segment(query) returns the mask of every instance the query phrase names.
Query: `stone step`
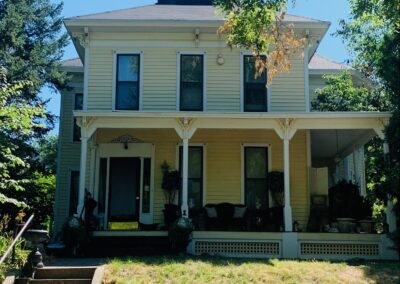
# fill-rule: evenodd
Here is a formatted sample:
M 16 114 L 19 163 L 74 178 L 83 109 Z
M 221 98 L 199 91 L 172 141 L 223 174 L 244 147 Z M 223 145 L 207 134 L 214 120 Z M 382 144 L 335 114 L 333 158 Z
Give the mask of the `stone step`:
M 28 282 L 28 283 L 43 284 L 90 284 L 92 283 L 92 279 L 33 279 Z
M 34 275 L 34 280 L 45 279 L 92 279 L 96 269 L 96 267 L 44 267 L 46 268 L 37 269 Z

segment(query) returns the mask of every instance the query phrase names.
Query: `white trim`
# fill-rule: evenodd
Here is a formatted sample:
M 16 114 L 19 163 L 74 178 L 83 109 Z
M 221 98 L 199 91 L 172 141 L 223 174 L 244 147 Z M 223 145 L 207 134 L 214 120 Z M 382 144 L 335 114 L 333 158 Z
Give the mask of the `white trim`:
M 84 70 L 84 77 L 83 96 L 83 110 L 87 110 L 88 109 L 88 105 L 89 85 L 89 70 L 90 58 L 90 54 L 89 47 L 86 47 L 85 49 L 85 53 Z
M 240 145 L 241 149 L 241 204 L 245 204 L 245 153 L 244 149 L 253 147 L 254 148 L 267 148 L 268 154 L 268 162 L 267 160 L 268 166 L 268 172 L 272 171 L 272 144 L 270 143 L 243 143 Z
M 98 166 L 100 163 L 100 158 L 107 158 L 107 172 L 106 191 L 105 210 L 104 223 L 105 229 L 107 229 L 108 223 L 108 212 L 109 202 L 108 198 L 109 194 L 109 190 L 110 158 L 123 158 L 127 157 L 140 158 L 141 162 L 140 185 L 139 222 L 147 224 L 152 224 L 154 220 L 154 188 L 155 184 L 154 182 L 155 174 L 154 170 L 155 162 L 155 148 L 154 144 L 144 143 L 130 143 L 127 150 L 122 148 L 122 143 L 118 143 L 114 144 L 98 144 L 98 153 L 96 158 Z M 143 162 L 144 158 L 151 158 L 150 189 L 150 213 L 142 213 L 142 206 L 143 192 L 142 188 L 143 184 Z M 97 177 L 96 186 L 97 197 L 98 199 L 99 185 L 98 181 L 99 175 L 99 167 L 96 167 L 96 173 Z
M 207 204 L 207 144 L 203 143 L 189 143 L 189 149 L 192 147 L 202 147 L 202 152 L 203 168 L 202 166 L 203 182 L 202 180 L 203 185 L 202 192 L 203 192 L 202 196 L 202 200 L 203 206 Z M 182 143 L 177 143 L 176 148 L 176 161 L 175 165 L 177 170 L 179 170 L 179 160 L 180 162 L 179 155 L 179 151 L 180 147 L 184 147 Z M 179 196 L 178 199 L 179 201 Z
M 125 112 L 134 112 L 143 111 L 143 97 L 144 77 L 143 79 L 144 73 L 144 53 L 142 50 L 122 49 L 113 50 L 113 62 L 112 77 L 113 75 L 112 82 L 112 111 Z M 116 79 L 117 73 L 117 55 L 139 55 L 139 110 L 120 110 L 116 109 L 116 91 L 117 77 Z
M 159 41 L 161 40 L 155 41 L 121 41 L 117 42 L 113 41 L 107 41 L 95 40 L 90 42 L 90 46 L 95 47 L 158 47 L 163 46 L 161 47 L 192 48 L 223 48 L 227 47 L 226 43 L 225 41 L 217 42 L 219 41 L 207 42 L 200 42 L 197 47 L 193 41 L 185 40 L 187 41 Z
M 208 65 L 208 59 L 207 52 L 203 51 L 192 51 L 194 52 L 187 51 L 183 52 L 178 50 L 177 55 L 177 64 L 176 68 L 177 72 L 176 81 L 176 111 L 181 112 L 180 109 L 180 93 L 181 65 L 181 55 L 202 55 L 203 57 L 203 110 L 201 111 L 194 111 L 197 112 L 206 112 L 207 110 L 207 79 L 208 71 L 207 73 Z
M 240 54 L 240 112 L 244 113 L 252 113 L 250 112 L 245 112 L 244 109 L 244 94 L 245 96 L 244 89 L 244 57 L 247 56 L 253 56 L 252 52 L 248 51 L 241 51 Z M 271 109 L 271 105 L 272 99 L 271 101 L 272 89 L 270 85 L 269 86 L 268 81 L 265 83 L 267 91 L 267 112 L 271 112 L 272 108 Z M 265 73 L 268 70 L 264 70 Z M 261 113 L 265 113 L 265 110 L 264 112 Z

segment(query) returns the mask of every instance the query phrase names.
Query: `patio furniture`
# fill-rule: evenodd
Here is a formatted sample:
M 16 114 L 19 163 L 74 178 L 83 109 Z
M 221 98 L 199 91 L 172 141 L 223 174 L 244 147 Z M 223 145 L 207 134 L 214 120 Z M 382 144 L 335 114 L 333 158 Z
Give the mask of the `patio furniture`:
M 206 230 L 220 230 L 224 231 L 231 230 L 237 230 L 241 231 L 246 229 L 247 225 L 247 207 L 242 204 L 221 203 L 217 204 L 208 204 L 204 206 L 204 214 L 206 222 Z

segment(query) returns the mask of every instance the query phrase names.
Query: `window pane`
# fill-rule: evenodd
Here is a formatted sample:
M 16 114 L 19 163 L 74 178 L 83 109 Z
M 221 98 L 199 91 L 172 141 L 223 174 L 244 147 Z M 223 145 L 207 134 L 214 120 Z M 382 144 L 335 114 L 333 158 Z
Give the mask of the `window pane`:
M 79 93 L 77 94 L 75 94 L 74 110 L 82 110 L 83 108 L 83 94 Z
M 70 216 L 77 213 L 78 200 L 79 192 L 79 171 L 71 171 L 70 190 L 70 197 L 69 210 L 69 214 Z
M 201 55 L 182 55 L 181 58 L 181 81 L 184 82 L 202 82 L 203 80 L 203 56 Z
M 267 111 L 267 103 L 266 88 L 264 84 L 265 83 L 259 84 L 247 83 L 245 86 L 245 111 Z
M 246 149 L 246 178 L 266 178 L 268 170 L 267 165 L 267 152 L 266 148 L 259 148 L 249 147 L 247 148 Z
M 246 182 L 246 206 L 250 209 L 261 209 L 268 208 L 268 193 L 267 180 L 265 179 L 247 179 Z
M 181 86 L 180 107 L 181 111 L 201 111 L 203 108 L 203 87 L 202 83 L 182 83 Z
M 188 204 L 189 208 L 194 209 L 201 209 L 202 205 L 202 179 L 189 179 L 188 184 Z
M 73 141 L 75 142 L 80 141 L 81 137 L 81 129 L 77 124 L 76 118 L 74 118 L 73 136 Z
M 107 177 L 107 158 L 101 158 L 100 161 L 100 165 L 99 184 L 98 203 L 98 212 L 101 213 L 105 213 L 106 193 L 107 183 L 106 185 Z
M 201 178 L 202 176 L 202 148 L 198 147 L 190 147 L 189 150 L 189 170 L 188 168 L 189 174 L 189 178 Z
M 149 213 L 150 211 L 150 201 L 151 195 L 150 197 L 151 191 L 150 192 L 151 163 L 151 159 L 149 158 L 145 158 L 143 162 L 144 163 L 143 176 L 143 183 L 142 202 L 142 212 L 145 213 Z
M 116 108 L 122 110 L 138 110 L 139 106 L 139 93 L 138 82 L 119 82 L 117 85 L 117 97 Z
M 137 82 L 139 79 L 139 56 L 137 55 L 118 55 L 118 81 L 133 81 Z
M 253 82 L 261 83 L 265 84 L 266 82 L 266 75 L 265 77 L 266 72 L 264 71 L 262 75 L 256 77 L 256 69 L 255 60 L 253 56 L 245 56 L 244 58 L 245 78 L 245 82 Z

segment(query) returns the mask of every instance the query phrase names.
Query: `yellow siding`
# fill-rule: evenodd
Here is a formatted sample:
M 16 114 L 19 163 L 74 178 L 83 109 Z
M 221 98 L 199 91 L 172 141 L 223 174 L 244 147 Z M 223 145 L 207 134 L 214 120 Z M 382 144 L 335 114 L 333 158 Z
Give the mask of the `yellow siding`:
M 72 78 L 72 85 L 71 83 L 72 90 L 62 92 L 61 97 L 60 127 L 59 146 L 57 182 L 57 188 L 55 206 L 55 227 L 56 231 L 60 230 L 64 222 L 68 216 L 69 206 L 70 174 L 71 170 L 79 170 L 80 166 L 79 164 L 80 156 L 80 142 L 73 142 L 73 118 L 72 113 L 75 93 L 83 93 L 83 80 L 82 75 L 77 75 Z
M 283 170 L 283 148 L 281 140 L 272 130 L 259 131 L 247 130 L 198 130 L 190 141 L 192 143 L 202 143 L 206 145 L 206 186 L 204 190 L 207 203 L 229 202 L 236 203 L 241 203 L 242 178 L 241 169 L 241 146 L 248 143 L 271 144 L 271 170 Z M 159 223 L 163 222 L 162 210 L 165 202 L 164 194 L 161 188 L 162 175 L 160 166 L 165 160 L 172 167 L 176 166 L 177 146 L 180 141 L 174 130 L 107 130 L 101 129 L 97 136 L 97 143 L 109 143 L 112 139 L 125 134 L 129 134 L 144 141 L 155 145 L 155 189 L 154 222 Z M 308 216 L 308 199 L 306 153 L 306 136 L 305 131 L 300 131 L 293 139 L 290 146 L 291 164 L 291 195 L 293 211 L 293 220 L 298 220 L 304 229 Z
M 179 33 L 169 34 L 153 33 L 118 33 L 114 34 L 100 33 L 91 33 L 92 46 L 90 48 L 89 72 L 88 91 L 89 91 L 88 106 L 89 110 L 112 110 L 113 54 L 117 52 L 136 52 L 143 51 L 143 66 L 144 72 L 143 85 L 143 106 L 145 111 L 175 111 L 177 88 L 176 84 L 177 68 L 177 52 L 207 52 L 207 111 L 218 112 L 240 112 L 240 53 L 238 49 L 232 49 L 225 47 L 202 47 L 196 48 L 183 47 L 193 43 L 193 34 Z M 292 69 L 290 73 L 276 76 L 271 87 L 271 111 L 305 111 L 304 78 L 304 63 L 300 56 L 295 56 L 292 61 Z M 202 34 L 200 40 L 202 44 L 224 45 L 223 41 L 219 40 L 215 34 Z M 216 61 L 220 53 L 225 60 L 225 65 L 218 65 Z

